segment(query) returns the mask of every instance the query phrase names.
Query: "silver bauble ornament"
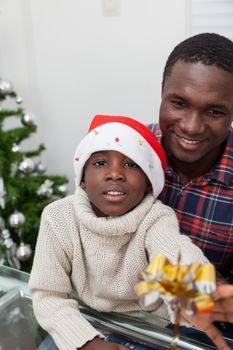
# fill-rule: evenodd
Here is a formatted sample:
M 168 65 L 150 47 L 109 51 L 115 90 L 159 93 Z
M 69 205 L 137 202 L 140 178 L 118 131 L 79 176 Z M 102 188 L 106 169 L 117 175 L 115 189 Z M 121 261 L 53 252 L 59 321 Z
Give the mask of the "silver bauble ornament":
M 43 174 L 46 170 L 46 168 L 44 164 L 40 161 L 35 165 L 35 171 L 40 174 Z
M 24 214 L 20 212 L 16 211 L 14 213 L 10 215 L 9 220 L 9 224 L 10 222 L 11 227 L 16 228 L 16 229 L 20 227 L 24 224 L 26 220 Z
M 32 250 L 30 245 L 28 244 L 23 243 L 25 242 L 21 242 L 19 247 L 17 248 L 16 252 L 16 256 L 20 261 L 24 261 L 30 258 L 31 254 L 32 254 Z
M 25 158 L 19 165 L 19 170 L 25 173 L 30 173 L 34 170 L 35 166 L 34 162 L 29 158 Z
M 53 187 L 52 189 L 53 182 L 47 179 L 46 179 L 42 185 L 38 188 L 37 193 L 38 195 L 43 196 L 49 198 L 52 196 L 53 192 Z
M 37 125 L 35 123 L 35 115 L 31 112 L 26 112 L 22 117 L 22 123 L 26 126 L 33 126 Z
M 16 96 L 16 102 L 17 104 L 21 104 L 23 102 L 23 98 L 20 96 Z
M 4 241 L 4 244 L 8 249 L 11 248 L 14 243 L 10 235 L 10 233 L 8 229 L 4 229 L 2 232 L 2 237 Z
M 19 152 L 20 148 L 20 147 L 17 143 L 13 143 L 12 148 L 12 152 L 15 152 L 13 153 Z
M 0 177 L 0 207 L 3 209 L 5 209 L 5 199 L 6 193 L 3 179 L 4 178 Z
M 64 184 L 62 185 L 60 185 L 57 187 L 60 192 L 64 195 L 67 194 L 68 190 L 66 185 Z
M 11 82 L 9 81 L 0 79 L 0 92 L 5 93 L 11 93 L 13 90 L 13 86 Z
M 16 269 L 20 269 L 21 267 L 19 260 L 16 257 L 16 248 L 17 248 L 16 244 L 12 239 L 10 235 L 10 233 L 8 229 L 4 229 L 2 233 L 3 243 L 6 248 L 5 255 L 6 260 L 9 266 Z
M 0 232 L 4 229 L 5 225 L 5 223 L 4 219 L 0 216 Z

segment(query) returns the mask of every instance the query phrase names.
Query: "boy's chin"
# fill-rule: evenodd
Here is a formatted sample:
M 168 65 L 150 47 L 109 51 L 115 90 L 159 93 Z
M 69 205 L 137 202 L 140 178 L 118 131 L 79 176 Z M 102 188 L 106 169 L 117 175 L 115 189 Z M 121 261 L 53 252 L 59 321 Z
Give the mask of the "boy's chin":
M 126 209 L 120 208 L 104 208 L 100 209 L 96 207 L 93 206 L 93 209 L 95 213 L 98 217 L 118 217 L 124 215 L 134 209 L 134 207 L 130 208 L 131 209 L 125 208 Z

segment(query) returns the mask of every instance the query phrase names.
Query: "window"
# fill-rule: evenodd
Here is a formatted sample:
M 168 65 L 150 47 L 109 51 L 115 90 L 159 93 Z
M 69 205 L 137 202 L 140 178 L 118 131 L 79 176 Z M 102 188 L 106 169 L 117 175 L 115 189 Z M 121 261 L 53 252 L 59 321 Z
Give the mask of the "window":
M 197 34 L 203 32 L 212 32 L 220 34 L 225 36 L 233 40 L 233 0 L 192 0 L 192 8 L 191 23 L 191 35 Z

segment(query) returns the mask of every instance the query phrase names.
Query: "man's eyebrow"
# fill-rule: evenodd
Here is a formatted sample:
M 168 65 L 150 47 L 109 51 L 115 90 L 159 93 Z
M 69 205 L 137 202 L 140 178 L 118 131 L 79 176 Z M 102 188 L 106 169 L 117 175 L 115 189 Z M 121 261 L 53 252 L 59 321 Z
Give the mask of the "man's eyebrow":
M 226 111 L 230 110 L 229 109 L 226 104 L 222 103 L 211 103 L 211 102 L 206 104 L 206 109 L 211 108 L 221 109 Z M 178 99 L 184 101 L 188 101 L 189 99 L 181 93 L 182 94 L 180 94 L 176 92 L 172 92 L 167 95 L 167 98 L 171 98 Z
M 230 109 L 224 104 L 216 104 L 208 103 L 206 108 L 219 109 L 225 110 L 227 111 Z
M 173 92 L 170 93 L 166 96 L 169 98 L 175 98 L 183 100 L 187 100 L 186 99 L 182 94 L 179 94 L 176 92 L 173 93 Z

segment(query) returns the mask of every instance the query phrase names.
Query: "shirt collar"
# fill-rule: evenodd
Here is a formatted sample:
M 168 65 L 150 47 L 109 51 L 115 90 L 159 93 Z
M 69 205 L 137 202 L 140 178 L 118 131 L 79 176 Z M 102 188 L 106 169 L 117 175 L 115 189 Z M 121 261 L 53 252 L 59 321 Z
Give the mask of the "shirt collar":
M 233 128 L 231 128 L 228 134 L 228 135 L 224 151 L 221 158 L 209 173 L 208 173 L 201 177 L 206 181 L 216 181 L 226 184 L 224 185 L 228 185 L 232 182 L 233 176 Z M 159 141 L 162 142 L 162 133 L 159 124 L 150 124 L 149 127 Z M 171 174 L 172 169 L 168 164 L 167 166 L 166 173 Z

